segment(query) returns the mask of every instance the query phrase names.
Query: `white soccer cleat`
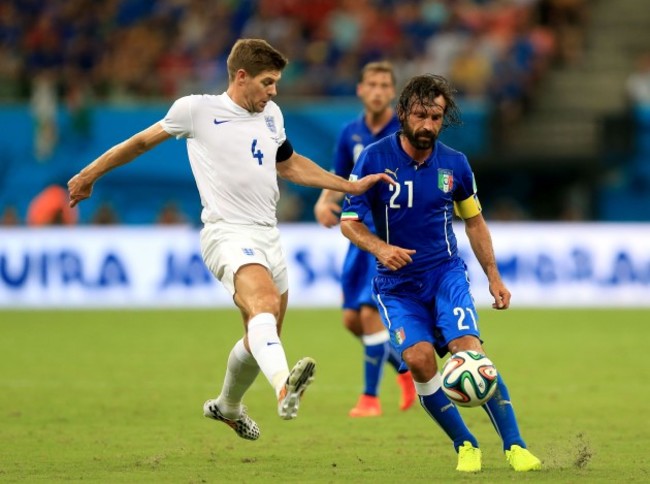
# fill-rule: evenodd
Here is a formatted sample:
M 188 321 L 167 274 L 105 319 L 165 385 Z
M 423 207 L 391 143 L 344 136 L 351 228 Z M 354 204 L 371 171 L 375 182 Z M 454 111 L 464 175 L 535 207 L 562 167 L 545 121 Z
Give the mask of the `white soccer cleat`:
M 282 389 L 278 398 L 278 413 L 280 417 L 286 420 L 290 420 L 296 418 L 300 403 L 300 400 L 309 384 L 314 380 L 314 375 L 316 363 L 315 360 L 309 357 L 305 357 L 298 361 L 291 371 L 283 388 Z
M 212 399 L 205 402 L 203 408 L 204 416 L 224 423 L 233 429 L 239 437 L 249 440 L 257 440 L 261 434 L 257 423 L 250 418 L 247 413 L 246 407 L 242 406 L 242 412 L 238 419 L 230 419 L 225 417 L 218 408 L 216 403 L 216 399 Z

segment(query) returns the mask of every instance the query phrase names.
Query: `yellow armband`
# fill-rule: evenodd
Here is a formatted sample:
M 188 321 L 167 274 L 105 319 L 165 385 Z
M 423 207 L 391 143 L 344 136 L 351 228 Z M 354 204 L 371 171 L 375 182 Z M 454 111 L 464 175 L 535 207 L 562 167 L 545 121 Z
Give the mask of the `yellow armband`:
M 476 194 L 474 194 L 466 199 L 462 201 L 458 202 L 454 202 L 454 210 L 457 215 L 464 220 L 475 216 L 481 213 L 482 209 L 481 205 Z

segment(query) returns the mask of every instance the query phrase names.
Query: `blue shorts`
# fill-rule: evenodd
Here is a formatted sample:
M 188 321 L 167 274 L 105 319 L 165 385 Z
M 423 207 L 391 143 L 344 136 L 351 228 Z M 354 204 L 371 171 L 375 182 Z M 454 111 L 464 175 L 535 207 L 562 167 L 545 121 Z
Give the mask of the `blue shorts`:
M 343 309 L 360 310 L 361 306 L 365 306 L 377 307 L 372 290 L 372 280 L 377 274 L 375 259 L 373 255 L 360 249 L 351 243 L 344 261 L 342 273 Z
M 447 353 L 449 342 L 463 336 L 472 335 L 480 338 L 478 323 L 478 316 L 472 297 L 465 263 L 461 259 L 456 258 L 437 267 L 433 270 L 416 276 L 379 275 L 374 279 L 373 287 L 382 320 L 390 334 L 391 343 L 400 355 L 406 349 L 422 341 L 430 342 L 441 357 Z

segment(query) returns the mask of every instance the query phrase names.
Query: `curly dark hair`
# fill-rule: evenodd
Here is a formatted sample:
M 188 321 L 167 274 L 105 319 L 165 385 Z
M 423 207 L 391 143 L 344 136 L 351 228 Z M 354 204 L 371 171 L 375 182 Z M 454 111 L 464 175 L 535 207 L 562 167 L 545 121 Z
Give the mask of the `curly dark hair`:
M 446 105 L 443 123 L 443 128 L 458 126 L 462 125 L 461 114 L 460 109 L 456 103 L 454 97 L 456 92 L 446 79 L 442 76 L 431 74 L 424 74 L 412 78 L 403 89 L 400 95 L 397 105 L 397 113 L 401 124 L 404 124 L 408 115 L 415 106 L 421 106 L 425 107 L 433 105 L 436 97 L 441 96 L 445 99 Z

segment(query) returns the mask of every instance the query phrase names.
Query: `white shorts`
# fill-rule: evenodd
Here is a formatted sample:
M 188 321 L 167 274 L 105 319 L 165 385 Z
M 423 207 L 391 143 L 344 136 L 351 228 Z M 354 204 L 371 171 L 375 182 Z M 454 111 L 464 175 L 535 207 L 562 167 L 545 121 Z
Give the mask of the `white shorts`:
M 200 246 L 203 259 L 207 267 L 232 295 L 235 295 L 234 276 L 242 266 L 250 264 L 259 264 L 267 268 L 271 273 L 273 280 L 281 295 L 288 290 L 288 277 L 285 256 L 280 241 L 280 233 L 278 227 L 271 227 L 227 224 L 223 222 L 207 223 L 200 233 Z

